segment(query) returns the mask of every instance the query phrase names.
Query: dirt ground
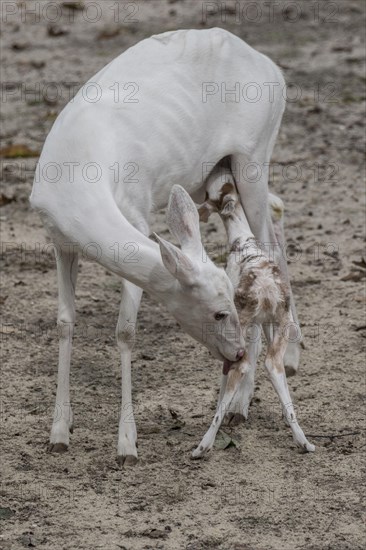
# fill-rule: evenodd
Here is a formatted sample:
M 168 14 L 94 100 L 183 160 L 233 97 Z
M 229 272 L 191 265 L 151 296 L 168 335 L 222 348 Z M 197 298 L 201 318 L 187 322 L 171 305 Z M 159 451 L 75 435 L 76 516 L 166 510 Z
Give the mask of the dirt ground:
M 22 1 L 2 2 L 2 192 L 1 196 L 2 248 L 2 391 L 1 400 L 2 476 L 0 518 L 0 548 L 79 549 L 295 550 L 300 549 L 356 550 L 364 546 L 362 495 L 364 436 L 364 391 L 365 297 L 363 156 L 364 148 L 365 78 L 363 33 L 365 2 L 353 0 L 290 2 L 204 2 L 185 0 L 124 2 L 100 1 L 85 9 L 45 7 L 49 2 Z M 143 296 L 133 368 L 133 385 L 140 460 L 134 468 L 120 470 L 115 460 L 120 398 L 120 368 L 114 333 L 119 303 L 119 280 L 94 263 L 82 261 L 77 290 L 77 324 L 70 381 L 75 425 L 68 454 L 58 455 L 46 453 L 56 388 L 57 348 L 56 310 L 57 298 L 55 263 L 39 219 L 28 203 L 37 156 L 54 119 L 78 87 L 123 50 L 151 34 L 177 28 L 205 28 L 215 26 L 227 28 L 276 61 L 282 68 L 289 86 L 287 109 L 273 157 L 271 187 L 286 201 L 286 227 L 291 276 L 306 347 L 298 376 L 288 380 L 302 427 L 317 448 L 315 454 L 298 454 L 288 429 L 281 420 L 280 407 L 261 364 L 258 369 L 255 396 L 247 423 L 234 428 L 223 427 L 241 446 L 214 450 L 206 460 L 191 461 L 190 453 L 210 424 L 219 386 L 220 366 L 204 348 L 182 333 L 172 318 L 147 296 Z M 202 226 L 204 241 L 216 262 L 223 262 L 224 232 L 217 218 Z M 167 236 L 163 213 L 157 214 L 154 229 Z

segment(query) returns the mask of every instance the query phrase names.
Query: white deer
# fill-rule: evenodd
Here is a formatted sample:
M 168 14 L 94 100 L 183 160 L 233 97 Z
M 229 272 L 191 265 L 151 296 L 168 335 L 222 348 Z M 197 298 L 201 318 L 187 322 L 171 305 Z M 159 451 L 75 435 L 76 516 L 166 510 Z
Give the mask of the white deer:
M 281 276 L 279 268 L 257 244 L 250 228 L 236 190 L 235 181 L 230 169 L 223 164 L 215 168 L 206 182 L 207 198 L 199 210 L 201 219 L 206 222 L 213 211 L 218 212 L 226 228 L 230 250 L 227 262 L 227 272 L 235 288 L 235 300 L 244 333 L 248 335 L 247 349 L 244 355 L 236 364 L 224 364 L 222 380 L 216 413 L 209 429 L 199 445 L 193 452 L 193 458 L 200 458 L 212 448 L 218 430 L 225 415 L 229 415 L 230 421 L 239 422 L 242 418 L 247 419 L 249 406 L 254 393 L 254 378 L 257 360 L 261 349 L 261 326 L 267 339 L 267 350 L 265 364 L 270 380 L 280 400 L 285 421 L 291 428 L 295 444 L 304 452 L 311 452 L 315 450 L 315 446 L 308 442 L 297 420 L 287 384 L 284 358 L 289 339 L 288 335 L 294 324 L 290 306 L 290 296 L 289 287 Z M 274 219 L 274 223 L 283 237 L 283 203 L 278 197 L 269 194 L 269 203 Z
M 122 374 L 122 404 L 118 440 L 118 456 L 121 463 L 133 463 L 137 460 L 135 422 L 131 414 L 131 355 L 134 339 L 131 329 L 135 324 L 143 289 L 165 305 L 187 333 L 206 345 L 216 358 L 232 362 L 243 356 L 244 342 L 233 301 L 234 289 L 226 273 L 207 260 L 202 251 L 197 212 L 189 195 L 202 204 L 206 190 L 205 166 L 214 166 L 227 157 L 232 167 L 238 167 L 235 180 L 251 230 L 258 241 L 265 243 L 278 243 L 267 207 L 269 162 L 285 106 L 283 91 L 285 84 L 281 72 L 273 62 L 227 31 L 216 28 L 207 30 L 187 30 L 168 32 L 142 41 L 116 58 L 90 80 L 60 114 L 48 136 L 39 161 L 31 198 L 31 205 L 38 210 L 56 247 L 59 296 L 58 321 L 60 331 L 58 381 L 55 411 L 50 440 L 52 451 L 67 450 L 73 422 L 69 392 L 69 372 L 75 313 L 74 298 L 79 253 L 85 253 L 122 278 L 122 297 L 117 329 L 117 343 L 121 354 Z M 158 237 L 159 246 L 148 238 L 151 211 L 166 206 L 169 197 L 168 224 L 181 249 Z M 247 83 L 254 83 L 263 93 L 256 102 L 246 100 L 244 90 Z M 279 254 L 278 261 L 282 277 L 288 282 L 286 260 Z M 238 83 L 241 91 L 240 97 L 225 96 L 219 91 L 236 89 Z M 288 363 L 296 371 L 298 364 L 298 354 L 291 351 Z M 128 421 L 123 415 L 128 408 Z

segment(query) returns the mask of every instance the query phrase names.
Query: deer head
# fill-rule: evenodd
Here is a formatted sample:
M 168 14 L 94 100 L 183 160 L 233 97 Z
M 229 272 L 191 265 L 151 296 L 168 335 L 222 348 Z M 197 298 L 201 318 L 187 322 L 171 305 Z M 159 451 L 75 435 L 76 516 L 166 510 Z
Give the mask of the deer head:
M 185 331 L 207 347 L 216 358 L 233 362 L 243 355 L 244 341 L 241 333 L 238 315 L 234 303 L 234 288 L 224 269 L 218 268 L 208 257 L 202 244 L 199 226 L 199 216 L 195 205 L 189 195 L 182 187 L 175 185 L 171 193 L 167 211 L 167 223 L 172 235 L 180 244 L 180 248 L 156 235 L 160 247 L 161 257 L 166 270 L 174 277 L 176 282 L 173 291 L 169 293 L 169 299 L 164 299 L 167 307 L 177 320 Z

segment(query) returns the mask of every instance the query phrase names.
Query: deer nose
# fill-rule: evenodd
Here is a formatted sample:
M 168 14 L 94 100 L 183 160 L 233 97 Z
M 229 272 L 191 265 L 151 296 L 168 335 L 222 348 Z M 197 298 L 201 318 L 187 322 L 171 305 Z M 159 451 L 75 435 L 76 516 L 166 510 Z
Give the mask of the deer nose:
M 238 361 L 239 360 L 243 357 L 245 352 L 243 351 L 245 350 L 239 350 L 236 356 L 236 360 Z

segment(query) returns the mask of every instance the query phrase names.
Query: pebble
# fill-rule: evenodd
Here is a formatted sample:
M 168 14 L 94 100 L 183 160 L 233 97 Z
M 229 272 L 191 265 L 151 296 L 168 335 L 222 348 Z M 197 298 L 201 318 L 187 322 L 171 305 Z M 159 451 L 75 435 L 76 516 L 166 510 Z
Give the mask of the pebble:
M 69 34 L 69 31 L 66 29 L 58 25 L 54 24 L 49 24 L 47 28 L 47 30 L 48 36 L 53 37 L 57 37 Z

